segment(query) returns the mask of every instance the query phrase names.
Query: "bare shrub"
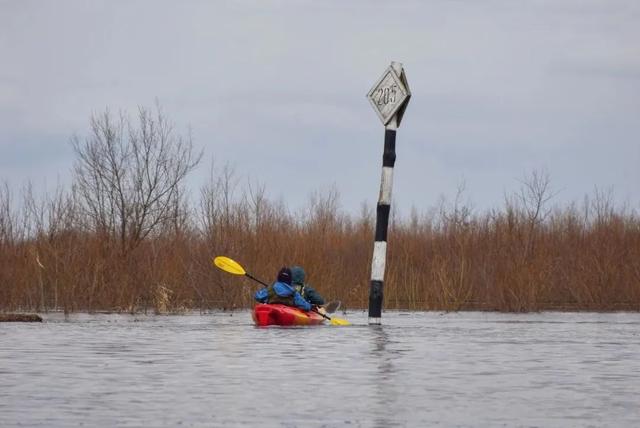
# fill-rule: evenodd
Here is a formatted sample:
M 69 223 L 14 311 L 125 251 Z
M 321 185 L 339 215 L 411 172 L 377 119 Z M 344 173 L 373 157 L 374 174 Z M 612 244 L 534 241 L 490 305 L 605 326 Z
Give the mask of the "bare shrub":
M 145 108 L 139 108 L 136 124 L 123 114 L 115 120 L 108 111 L 91 118 L 91 133 L 84 141 L 77 137 L 72 139 L 76 160 L 74 167 L 74 182 L 81 201 L 81 207 L 88 220 L 88 227 L 96 233 L 104 233 L 116 239 L 122 254 L 126 254 L 137 246 L 161 223 L 175 218 L 181 192 L 181 186 L 186 176 L 200 161 L 201 153 L 194 153 L 191 137 L 176 136 L 172 126 L 158 106 L 155 115 Z
M 281 200 L 268 199 L 265 186 L 253 183 L 243 186 L 231 167 L 213 170 L 193 210 L 179 185 L 156 211 L 149 212 L 145 223 L 136 223 L 141 209 L 134 193 L 118 202 L 119 186 L 108 188 L 107 171 L 84 169 L 86 181 L 101 190 L 87 198 L 88 187 L 76 186 L 69 191 L 57 190 L 49 196 L 38 197 L 30 186 L 24 187 L 21 203 L 16 203 L 7 184 L 0 189 L 0 309 L 147 311 L 167 314 L 197 307 L 201 310 L 251 307 L 253 293 L 261 286 L 245 278 L 228 275 L 210 265 L 213 255 L 226 255 L 238 260 L 255 276 L 270 283 L 281 265 L 302 265 L 308 273 L 308 280 L 326 299 L 342 299 L 344 308 L 367 308 L 375 220 L 373 208 L 364 204 L 356 217 L 342 213 L 337 189 L 312 194 L 305 210 L 292 214 Z M 406 221 L 397 213 L 389 233 L 384 308 L 395 309 L 535 311 L 551 309 L 640 310 L 640 219 L 636 212 L 614 205 L 612 195 L 598 190 L 581 205 L 549 206 L 553 194 L 547 173 L 533 173 L 516 194 L 506 198 L 505 207 L 482 214 L 475 212 L 464 196 L 464 185 L 460 185 L 455 199 L 423 214 L 413 209 Z M 123 196 L 132 175 L 128 171 L 121 182 Z M 129 217 L 119 217 L 117 208 L 122 206 Z M 121 222 L 126 233 L 122 241 Z

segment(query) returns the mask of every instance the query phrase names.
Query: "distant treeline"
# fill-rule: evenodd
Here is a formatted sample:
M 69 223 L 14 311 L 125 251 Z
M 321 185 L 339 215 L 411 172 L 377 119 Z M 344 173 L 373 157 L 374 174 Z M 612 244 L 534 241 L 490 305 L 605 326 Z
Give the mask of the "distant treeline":
M 368 307 L 369 280 L 375 223 L 374 208 L 365 206 L 358 216 L 340 212 L 338 191 L 312 195 L 306 211 L 292 214 L 284 204 L 267 199 L 264 185 L 240 187 L 230 167 L 214 173 L 196 198 L 185 198 L 183 179 L 200 160 L 189 139 L 177 136 L 162 114 L 141 109 L 135 122 L 124 116 L 114 120 L 109 113 L 92 118 L 90 136 L 72 141 L 76 155 L 73 186 L 38 198 L 28 185 L 19 195 L 13 195 L 7 182 L 0 189 L 0 310 L 137 311 L 173 312 L 190 309 L 245 308 L 252 306 L 252 294 L 259 285 L 216 269 L 210 261 L 216 255 L 232 256 L 256 277 L 271 282 L 281 265 L 302 265 L 310 281 L 328 300 L 339 299 L 349 309 Z M 461 202 L 462 188 L 453 200 L 425 214 L 413 213 L 406 218 L 393 217 L 390 225 L 383 308 L 398 309 L 531 311 L 546 310 L 640 310 L 640 218 L 635 211 L 613 205 L 611 194 L 597 191 L 578 206 L 553 207 L 549 177 L 536 171 L 525 180 L 520 190 L 506 198 L 503 208 L 479 214 Z

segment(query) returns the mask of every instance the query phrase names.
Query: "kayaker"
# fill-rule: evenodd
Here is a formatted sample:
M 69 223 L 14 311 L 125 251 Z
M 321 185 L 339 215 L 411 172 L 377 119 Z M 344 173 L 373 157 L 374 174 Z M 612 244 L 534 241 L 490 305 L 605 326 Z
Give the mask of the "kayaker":
M 313 305 L 318 306 L 324 305 L 325 301 L 323 297 L 313 288 L 308 284 L 305 283 L 306 276 L 305 272 L 303 268 L 299 266 L 294 266 L 291 268 L 292 278 L 292 284 L 295 289 L 299 292 L 304 299 Z
M 278 273 L 276 281 L 271 285 L 256 292 L 254 296 L 255 300 L 261 303 L 278 303 L 299 308 L 306 311 L 310 311 L 312 308 L 312 304 L 305 300 L 300 293 L 296 291 L 292 285 L 292 271 L 287 267 L 282 267 Z

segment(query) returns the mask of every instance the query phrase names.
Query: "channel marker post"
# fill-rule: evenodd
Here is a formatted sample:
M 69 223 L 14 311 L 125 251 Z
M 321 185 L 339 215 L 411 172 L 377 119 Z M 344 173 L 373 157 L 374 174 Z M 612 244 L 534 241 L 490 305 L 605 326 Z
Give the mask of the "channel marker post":
M 380 324 L 382 310 L 384 277 L 386 262 L 387 238 L 388 223 L 391 201 L 393 170 L 396 156 L 395 151 L 396 133 L 408 104 L 411 95 L 402 64 L 393 61 L 369 92 L 367 97 L 385 127 L 382 173 L 379 197 L 376 212 L 376 225 L 375 238 L 372 261 L 369 300 L 369 324 Z

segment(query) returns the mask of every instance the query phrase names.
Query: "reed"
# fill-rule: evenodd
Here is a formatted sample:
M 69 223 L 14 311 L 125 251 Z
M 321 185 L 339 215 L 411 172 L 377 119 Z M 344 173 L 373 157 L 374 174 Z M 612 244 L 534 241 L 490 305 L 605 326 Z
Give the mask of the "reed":
M 250 308 L 256 284 L 215 269 L 210 262 L 215 255 L 226 255 L 238 260 L 254 275 L 270 282 L 282 265 L 302 265 L 307 272 L 309 281 L 328 299 L 341 299 L 345 308 L 367 308 L 375 220 L 372 207 L 364 206 L 357 216 L 341 211 L 338 190 L 312 194 L 305 210 L 292 213 L 282 201 L 269 200 L 264 186 L 252 184 L 242 187 L 229 165 L 213 172 L 197 198 L 187 198 L 181 182 L 202 156 L 192 151 L 191 139 L 178 136 L 159 110 L 156 116 L 141 108 L 136 124 L 123 116 L 114 121 L 108 113 L 92 118 L 90 135 L 84 140 L 75 137 L 74 186 L 37 197 L 29 184 L 15 195 L 7 182 L 0 186 L 0 311 L 110 311 L 166 313 L 193 310 Z M 384 307 L 391 309 L 533 311 L 548 310 L 640 310 L 640 219 L 636 211 L 614 206 L 611 194 L 597 190 L 579 206 L 552 207 L 549 174 L 534 172 L 523 180 L 521 189 L 506 197 L 503 207 L 479 214 L 463 201 L 464 186 L 460 187 L 451 204 L 444 202 L 426 213 L 412 212 L 407 219 L 394 212 L 389 232 Z
M 309 280 L 327 299 L 341 299 L 346 308 L 366 308 L 374 224 L 370 208 L 353 217 L 340 212 L 337 191 L 313 196 L 306 211 L 294 215 L 282 204 L 242 191 L 234 199 L 203 191 L 199 209 L 184 205 L 187 214 L 179 224 L 169 220 L 125 255 L 120 251 L 121 243 L 115 236 L 88 231 L 73 195 L 61 191 L 36 203 L 31 192 L 24 192 L 19 205 L 4 185 L 0 200 L 0 308 L 5 311 L 77 311 L 174 312 L 189 309 L 230 309 L 251 307 L 256 285 L 212 268 L 211 257 L 222 254 L 238 259 L 257 277 L 270 282 L 281 265 L 301 264 L 308 272 Z M 579 210 L 575 205 L 550 211 L 544 219 L 532 219 L 523 208 L 506 202 L 504 209 L 474 216 L 441 208 L 437 215 L 413 215 L 407 220 L 396 218 L 390 228 L 384 308 L 397 309 L 530 311 L 549 310 L 640 310 L 640 220 L 635 212 L 604 205 L 597 195 Z

